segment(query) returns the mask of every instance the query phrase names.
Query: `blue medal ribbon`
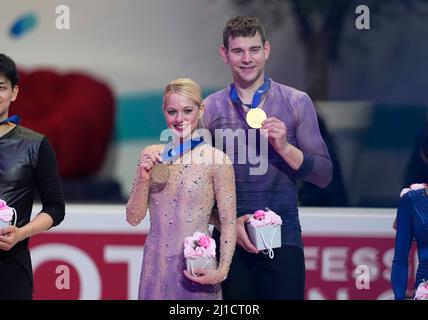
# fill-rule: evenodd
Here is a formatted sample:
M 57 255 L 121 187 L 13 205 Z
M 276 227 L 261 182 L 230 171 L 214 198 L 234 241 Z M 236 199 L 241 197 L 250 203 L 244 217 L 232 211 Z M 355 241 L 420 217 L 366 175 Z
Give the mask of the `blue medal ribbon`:
M 204 142 L 204 141 L 203 137 L 194 137 L 196 138 L 189 139 L 187 140 L 175 147 L 172 146 L 172 144 L 169 144 L 165 147 L 163 152 L 161 153 L 162 163 L 168 163 L 172 162 L 186 153 L 194 149 L 195 147 Z
M 14 115 L 10 117 L 1 121 L 0 120 L 0 125 L 8 122 L 11 122 L 17 125 L 19 124 L 21 119 L 20 120 L 20 116 L 16 115 Z
M 269 90 L 271 81 L 270 80 L 266 75 L 264 78 L 264 82 L 256 91 L 253 97 L 252 102 L 251 104 L 243 104 L 239 96 L 236 88 L 234 84 L 231 85 L 231 89 L 229 95 L 232 102 L 246 106 L 250 108 L 257 108 L 266 92 Z

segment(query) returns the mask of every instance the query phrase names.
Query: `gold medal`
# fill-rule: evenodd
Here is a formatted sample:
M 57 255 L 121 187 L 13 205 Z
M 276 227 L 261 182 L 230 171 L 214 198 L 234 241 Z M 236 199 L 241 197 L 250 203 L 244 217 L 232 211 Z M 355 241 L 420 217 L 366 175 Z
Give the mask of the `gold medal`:
M 156 163 L 152 169 L 151 173 L 151 177 L 152 181 L 156 184 L 162 185 L 167 183 L 168 179 L 169 179 L 170 171 L 167 165 L 163 163 Z
M 258 108 L 252 108 L 247 112 L 246 119 L 247 124 L 251 127 L 256 129 L 260 129 L 262 126 L 262 122 L 267 118 L 266 114 L 262 109 Z

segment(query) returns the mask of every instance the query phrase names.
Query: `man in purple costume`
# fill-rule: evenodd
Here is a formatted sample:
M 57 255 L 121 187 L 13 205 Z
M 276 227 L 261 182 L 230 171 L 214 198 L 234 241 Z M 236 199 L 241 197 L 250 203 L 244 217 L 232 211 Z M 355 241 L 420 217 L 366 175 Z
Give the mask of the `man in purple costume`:
M 206 108 L 203 123 L 204 127 L 210 130 L 216 146 L 226 152 L 231 158 L 235 169 L 238 219 L 237 226 L 237 246 L 228 278 L 222 285 L 224 299 L 304 299 L 305 279 L 305 271 L 303 245 L 297 205 L 298 201 L 296 179 L 301 179 L 321 187 L 327 187 L 332 177 L 332 164 L 325 144 L 320 134 L 315 108 L 309 96 L 305 93 L 278 83 L 265 76 L 265 64 L 270 52 L 270 43 L 266 41 L 264 27 L 257 17 L 233 17 L 227 22 L 223 34 L 223 44 L 221 48 L 221 56 L 232 72 L 233 83 L 222 90 L 207 97 L 204 102 Z M 282 247 L 274 249 L 274 259 L 260 253 L 249 240 L 245 224 L 253 212 L 267 207 L 281 216 L 283 223 L 281 233 Z M 234 145 L 232 153 L 224 139 L 230 138 L 230 132 L 234 133 L 233 139 Z M 260 113 L 265 114 L 267 118 L 256 128 Z M 248 112 L 258 108 L 259 116 L 249 116 Z M 254 156 L 258 157 L 261 163 L 254 163 Z M 246 153 L 243 161 L 242 151 L 244 147 Z M 219 238 L 217 228 L 213 236 Z M 267 143 L 264 149 L 262 140 Z

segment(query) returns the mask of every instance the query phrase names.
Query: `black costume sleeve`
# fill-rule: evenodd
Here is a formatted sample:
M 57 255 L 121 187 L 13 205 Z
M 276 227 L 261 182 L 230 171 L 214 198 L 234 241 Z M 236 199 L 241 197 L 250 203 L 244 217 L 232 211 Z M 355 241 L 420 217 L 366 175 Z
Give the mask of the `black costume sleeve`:
M 36 181 L 36 185 L 42 204 L 42 211 L 48 214 L 52 217 L 53 221 L 52 227 L 57 225 L 64 219 L 65 213 L 65 207 L 63 190 L 58 170 L 54 151 L 47 139 L 48 138 L 44 138 L 39 148 L 35 177 Z

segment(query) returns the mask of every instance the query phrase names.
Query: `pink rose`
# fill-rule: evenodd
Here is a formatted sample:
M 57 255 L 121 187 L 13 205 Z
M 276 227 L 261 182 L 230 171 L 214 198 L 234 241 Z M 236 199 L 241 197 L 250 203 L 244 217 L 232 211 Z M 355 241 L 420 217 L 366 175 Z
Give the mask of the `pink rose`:
M 261 210 L 257 210 L 253 215 L 248 221 L 252 226 L 256 228 L 259 227 L 267 225 L 282 225 L 282 221 L 281 217 L 268 208 L 267 211 Z
M 14 209 L 7 206 L 6 202 L 4 200 L 0 200 L 0 220 L 6 223 L 10 223 L 12 221 L 14 214 Z
M 198 243 L 199 246 L 206 249 L 207 248 L 209 247 L 210 243 L 210 238 L 207 236 L 204 235 L 200 237 Z
M 0 210 L 8 208 L 8 207 L 5 201 L 4 200 L 0 200 Z
M 265 211 L 261 210 L 257 210 L 254 214 L 253 217 L 254 219 L 259 220 L 263 220 L 265 217 Z
M 185 238 L 184 243 L 184 254 L 185 258 L 189 258 L 193 259 L 199 257 L 215 257 L 215 250 L 216 248 L 215 241 L 208 236 L 196 230 L 193 235 Z

